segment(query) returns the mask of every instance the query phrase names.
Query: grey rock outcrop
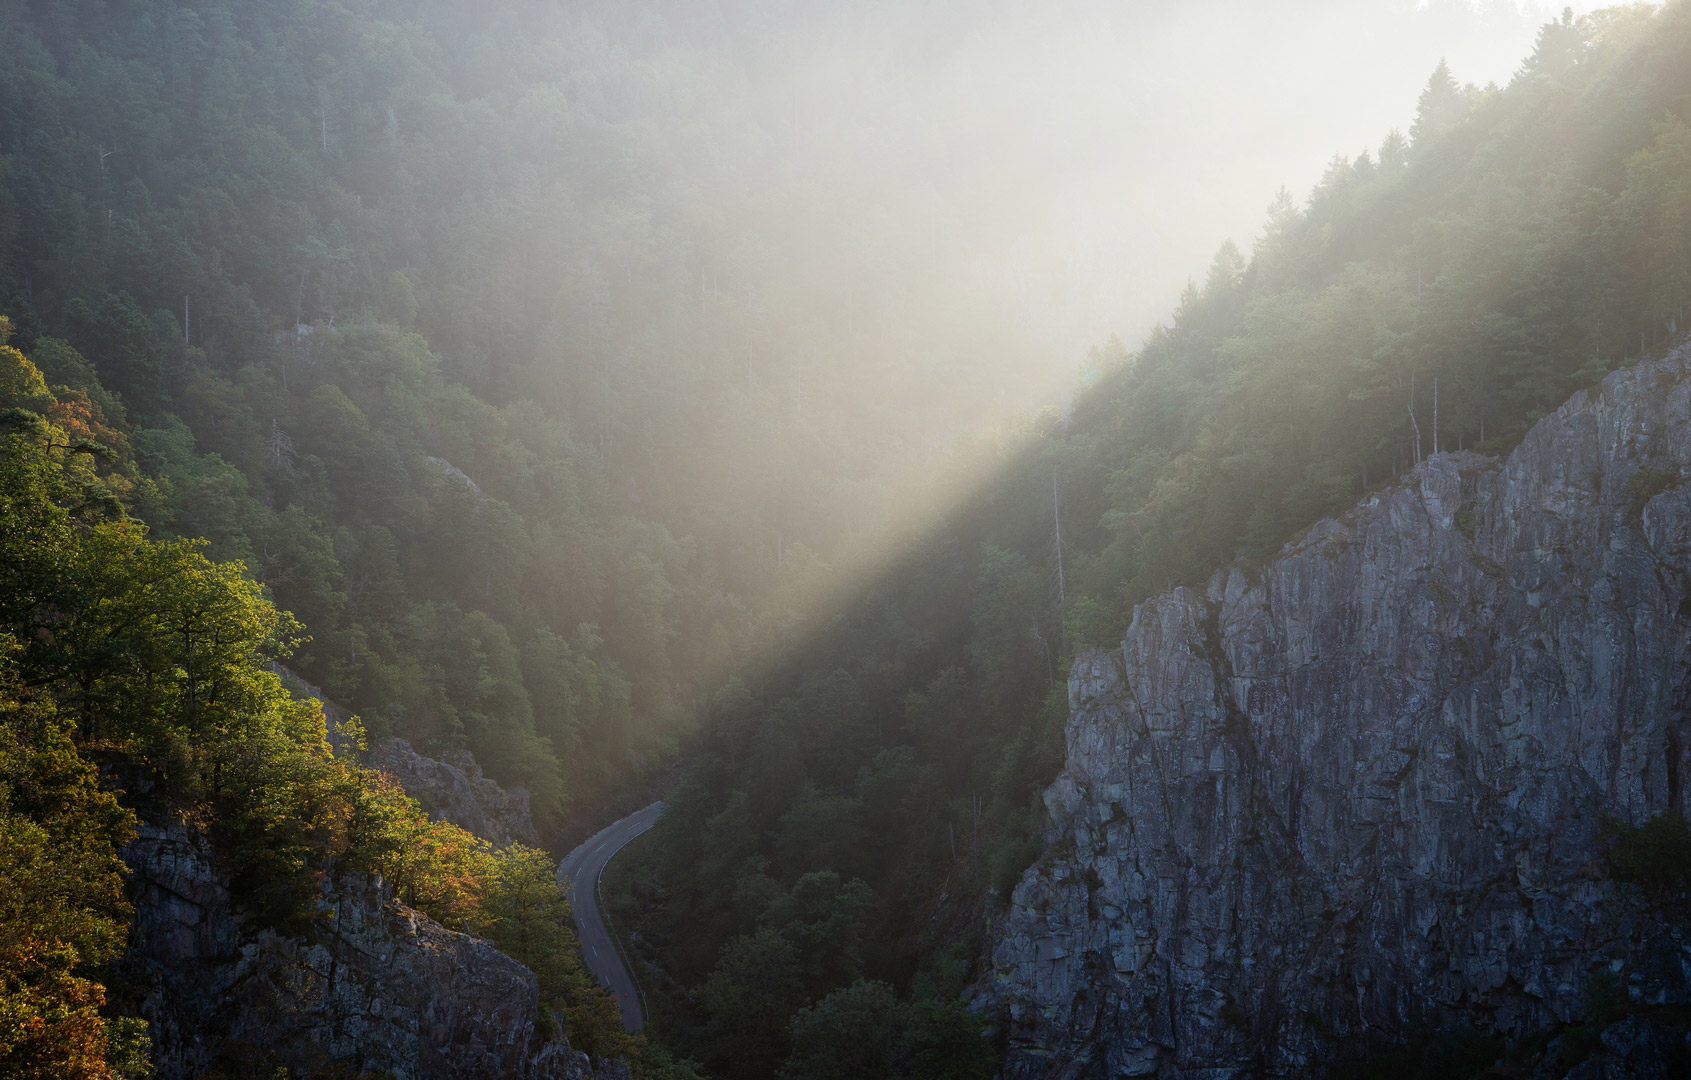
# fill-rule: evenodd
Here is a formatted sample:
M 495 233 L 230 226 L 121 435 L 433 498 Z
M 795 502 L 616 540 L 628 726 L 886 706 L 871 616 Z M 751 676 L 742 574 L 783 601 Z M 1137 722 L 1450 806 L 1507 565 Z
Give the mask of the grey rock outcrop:
M 1417 1027 L 1464 1023 L 1513 1038 L 1583 1019 L 1590 973 L 1608 968 L 1639 1006 L 1691 1001 L 1691 950 L 1681 929 L 1637 886 L 1614 882 L 1605 868 L 1604 816 L 1639 824 L 1660 811 L 1691 812 L 1691 354 L 1616 372 L 1536 425 L 1507 460 L 1442 453 L 1338 520 L 1323 520 L 1263 567 L 1226 567 L 1202 589 L 1176 589 L 1140 605 L 1120 651 L 1086 654 L 1072 669 L 1066 768 L 1045 795 L 1052 822 L 1045 853 L 1017 885 L 978 998 L 1008 1029 L 1004 1077 L 1298 1077 L 1378 1049 Z M 1650 1041 L 1603 1036 L 1618 1069 Z
M 124 851 L 135 907 L 130 943 L 112 986 L 121 1006 L 149 1022 L 159 1080 L 188 1080 L 215 1066 L 299 1070 L 299 1076 L 335 1066 L 351 1075 L 386 1074 L 398 1080 L 583 1080 L 594 1075 L 585 1056 L 539 1030 L 536 975 L 483 940 L 450 931 L 395 900 L 390 889 L 365 875 L 346 874 L 322 897 L 324 919 L 296 937 L 254 927 L 234 910 L 227 885 L 201 836 L 185 826 L 144 827 Z
M 523 788 L 504 788 L 485 776 L 476 760 L 465 751 L 442 761 L 420 755 L 406 740 L 391 737 L 377 744 L 370 753 L 369 766 L 391 774 L 412 797 L 436 820 L 449 821 L 501 847 L 515 842 L 538 848 L 539 840 L 531 818 L 529 793 Z
M 485 775 L 476 759 L 466 750 L 455 751 L 442 761 L 424 756 L 403 738 L 388 738 L 377 743 L 368 756 L 371 767 L 390 773 L 433 819 L 449 821 L 501 847 L 514 842 L 539 847 L 539 838 L 532 822 L 529 793 L 521 787 L 506 789 Z M 269 665 L 296 698 L 315 700 L 323 710 L 330 740 L 338 753 L 352 749 L 341 733 L 342 725 L 352 716 L 351 711 L 331 700 L 325 692 L 285 666 L 274 661 Z

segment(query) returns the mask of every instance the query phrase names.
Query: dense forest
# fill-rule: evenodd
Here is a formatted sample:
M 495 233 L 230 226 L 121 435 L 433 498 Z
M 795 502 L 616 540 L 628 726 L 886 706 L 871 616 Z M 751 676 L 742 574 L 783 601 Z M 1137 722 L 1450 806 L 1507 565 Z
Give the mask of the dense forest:
M 569 815 L 679 751 L 687 764 L 663 824 L 615 866 L 614 913 L 636 932 L 659 1038 L 725 1077 L 984 1077 L 995 1059 L 962 998 L 1007 888 L 1039 853 L 1040 793 L 1061 765 L 1067 663 L 1083 648 L 1117 642 L 1141 599 L 1235 559 L 1256 560 L 1439 448 L 1502 452 L 1561 398 L 1678 334 L 1691 267 L 1691 4 L 1626 7 L 1552 22 L 1507 87 L 1464 85 L 1441 64 L 1406 131 L 1332 165 L 1305 202 L 1279 195 L 1249 256 L 1230 242 L 1140 347 L 1098 346 L 1073 407 L 1011 417 L 1001 404 L 1027 387 L 964 376 L 970 355 L 1021 349 L 1009 319 L 936 346 L 919 270 L 847 260 L 824 271 L 783 262 L 759 233 L 893 230 L 875 201 L 844 202 L 831 222 L 775 213 L 723 163 L 731 147 L 799 187 L 816 179 L 771 149 L 752 104 L 719 111 L 677 87 L 712 86 L 730 101 L 756 55 L 702 14 L 693 52 L 668 44 L 635 5 L 205 1 L 0 3 L 0 610 L 0 956 L 5 1066 L 26 1076 L 143 1075 L 145 1032 L 101 984 L 127 919 L 116 852 L 136 821 L 184 817 L 206 827 L 253 916 L 282 928 L 313 918 L 318 875 L 341 868 L 383 873 L 416 908 L 495 942 L 534 968 L 578 1048 L 624 1051 L 613 1008 L 582 971 L 545 856 L 434 823 L 357 757 L 360 744 L 399 734 L 431 753 L 467 748 L 499 782 L 528 788 L 543 838 L 565 833 Z M 281 660 L 362 717 L 330 746 L 320 713 L 289 698 L 267 665 Z
M 373 737 L 399 733 L 427 750 L 466 745 L 496 780 L 528 787 L 543 836 L 577 803 L 672 747 L 696 697 L 751 657 L 786 642 L 826 566 L 870 550 L 926 437 L 983 411 L 979 393 L 926 393 L 956 353 L 928 357 L 895 312 L 777 263 L 748 221 L 755 211 L 716 149 L 755 136 L 746 116 L 676 100 L 675 83 L 732 80 L 706 68 L 710 50 L 638 49 L 640 16 L 616 6 L 282 2 L 0 5 L 0 306 L 50 383 L 82 390 L 136 452 L 133 510 L 158 537 L 204 537 L 214 561 L 240 561 L 308 630 L 292 662 L 304 677 L 362 716 Z M 875 336 L 875 368 L 839 362 L 842 351 Z M 762 230 L 791 226 L 759 210 Z
M 1039 851 L 1040 794 L 1062 763 L 1068 661 L 1079 649 L 1118 643 L 1138 601 L 1237 559 L 1255 561 L 1438 449 L 1502 453 L 1571 392 L 1668 342 L 1678 331 L 1691 281 L 1691 5 L 1620 8 L 1551 22 L 1508 87 L 1461 85 L 1443 64 L 1429 78 L 1407 134 L 1392 131 L 1374 151 L 1336 158 L 1304 204 L 1279 194 L 1250 256 L 1224 244 L 1203 280 L 1189 285 L 1175 315 L 1132 352 L 1113 342 L 1095 352 L 1073 412 L 1035 417 L 1026 443 L 1002 458 L 974 498 L 931 530 L 911 535 L 899 561 L 772 675 L 718 693 L 656 839 L 620 872 L 623 917 L 641 925 L 648 954 L 667 976 L 664 1022 L 725 1076 L 838 1076 L 816 1062 L 864 1045 L 867 1029 L 902 1030 L 909 1012 L 952 999 L 976 976 L 984 934 L 1013 882 Z M 909 1043 L 879 1042 L 877 1075 L 933 1076 Z M 986 1063 L 942 1075 L 986 1075 Z

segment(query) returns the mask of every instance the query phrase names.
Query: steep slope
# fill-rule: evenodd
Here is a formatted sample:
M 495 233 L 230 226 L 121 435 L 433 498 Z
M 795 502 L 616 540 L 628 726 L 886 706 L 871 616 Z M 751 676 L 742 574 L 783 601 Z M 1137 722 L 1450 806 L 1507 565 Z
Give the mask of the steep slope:
M 517 842 L 534 848 L 541 845 L 532 820 L 529 791 L 519 786 L 507 790 L 486 776 L 478 762 L 468 750 L 449 751 L 441 761 L 419 753 L 409 741 L 389 736 L 371 748 L 366 762 L 371 768 L 393 777 L 433 820 L 450 822 L 499 847 Z M 349 709 L 332 701 L 327 694 L 282 665 L 273 663 L 270 668 L 279 675 L 295 698 L 315 700 L 323 710 L 330 741 L 340 753 L 346 742 L 339 734 L 340 726 L 353 715 Z
M 1638 824 L 1663 811 L 1687 812 L 1691 646 L 1691 348 L 1663 359 L 1616 372 L 1536 425 L 1507 460 L 1442 453 L 1338 520 L 1324 520 L 1261 567 L 1237 564 L 1215 573 L 1205 589 L 1175 588 L 1138 606 L 1120 652 L 1090 651 L 1073 666 L 1065 769 L 1044 796 L 1052 820 L 1043 857 L 1023 875 L 994 945 L 994 973 L 981 990 L 1009 1025 L 1005 1077 L 1146 1076 L 1303 1076 L 1324 1062 L 1374 1052 L 1415 1028 L 1463 1023 L 1514 1038 L 1585 1017 L 1592 974 L 1614 972 L 1635 1005 L 1691 1001 L 1691 956 L 1658 893 L 1614 880 L 1606 865 L 1605 817 Z
M 238 912 L 226 879 L 204 841 L 188 829 L 145 827 L 123 853 L 134 875 L 135 914 L 131 948 L 120 963 L 121 998 L 150 1024 L 155 1064 L 162 1078 L 212 1075 L 232 1057 L 248 1068 L 259 1061 L 316 1076 L 334 1068 L 406 1078 L 507 1077 L 525 1080 L 580 1080 L 594 1075 L 586 1057 L 538 1025 L 540 994 L 535 974 L 482 939 L 453 931 L 396 901 L 393 888 L 378 878 L 354 873 L 323 893 L 320 906 L 331 916 L 301 934 L 285 935 L 259 926 Z
M 388 738 L 371 749 L 369 766 L 396 778 L 404 788 L 435 820 L 449 821 L 500 847 L 515 842 L 538 848 L 539 844 L 530 815 L 528 791 L 519 787 L 507 790 L 485 776 L 472 754 L 465 752 L 448 753 L 446 761 L 420 755 L 405 739 Z

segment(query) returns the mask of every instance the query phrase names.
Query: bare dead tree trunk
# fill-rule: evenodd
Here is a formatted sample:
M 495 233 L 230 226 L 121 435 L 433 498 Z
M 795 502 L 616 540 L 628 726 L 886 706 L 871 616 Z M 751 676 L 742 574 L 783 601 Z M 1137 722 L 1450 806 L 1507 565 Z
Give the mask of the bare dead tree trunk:
M 1421 434 L 1415 414 L 1414 405 L 1415 374 L 1412 370 L 1409 402 L 1407 408 L 1412 427 L 1414 439 L 1414 457 L 1413 464 L 1418 464 L 1421 459 Z

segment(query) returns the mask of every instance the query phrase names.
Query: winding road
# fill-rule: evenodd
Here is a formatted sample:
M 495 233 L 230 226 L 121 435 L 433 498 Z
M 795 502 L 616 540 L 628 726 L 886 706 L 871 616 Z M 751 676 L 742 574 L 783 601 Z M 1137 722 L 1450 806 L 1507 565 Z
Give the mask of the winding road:
M 621 819 L 597 833 L 565 857 L 559 865 L 558 878 L 572 904 L 574 921 L 580 936 L 584 958 L 589 968 L 613 993 L 619 1004 L 624 1030 L 638 1032 L 644 1024 L 644 1002 L 638 986 L 625 964 L 619 944 L 607 925 L 600 910 L 600 876 L 611 858 L 625 845 L 654 825 L 660 817 L 664 804 L 659 801 Z

